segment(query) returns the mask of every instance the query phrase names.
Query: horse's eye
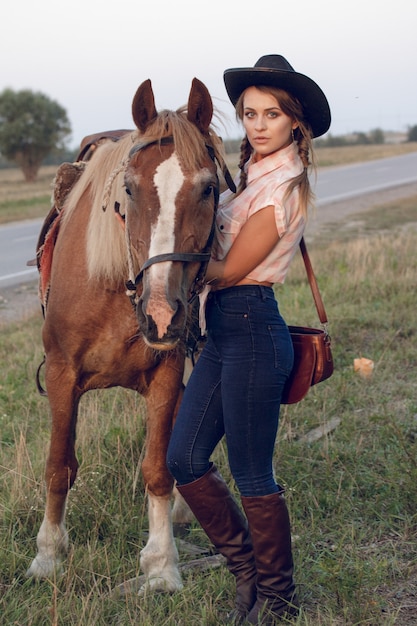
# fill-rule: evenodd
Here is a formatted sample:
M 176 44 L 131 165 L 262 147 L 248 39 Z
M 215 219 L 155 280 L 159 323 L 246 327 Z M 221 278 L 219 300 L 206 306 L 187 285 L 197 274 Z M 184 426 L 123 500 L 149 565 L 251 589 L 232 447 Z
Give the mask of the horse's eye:
M 132 194 L 130 190 L 127 186 L 125 186 L 125 190 L 128 196 L 131 196 Z
M 210 184 L 206 186 L 203 192 L 203 196 L 207 198 L 208 197 L 213 193 L 214 187 L 212 184 Z

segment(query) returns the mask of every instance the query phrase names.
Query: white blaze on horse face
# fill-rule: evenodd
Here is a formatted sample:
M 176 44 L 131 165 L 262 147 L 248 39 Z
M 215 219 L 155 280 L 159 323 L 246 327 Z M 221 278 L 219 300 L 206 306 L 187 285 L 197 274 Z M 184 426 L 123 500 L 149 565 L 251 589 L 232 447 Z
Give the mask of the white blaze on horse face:
M 175 151 L 169 158 L 158 166 L 154 178 L 154 183 L 158 194 L 160 205 L 160 212 L 156 223 L 152 229 L 149 253 L 149 258 L 161 254 L 174 252 L 175 242 L 175 228 L 176 198 L 184 182 L 185 178 L 180 165 Z M 171 262 L 163 262 L 152 265 L 149 269 L 149 283 L 150 293 L 145 313 L 153 318 L 158 331 L 158 338 L 162 338 L 166 333 L 175 311 L 170 308 L 166 300 L 166 285 L 168 280 Z

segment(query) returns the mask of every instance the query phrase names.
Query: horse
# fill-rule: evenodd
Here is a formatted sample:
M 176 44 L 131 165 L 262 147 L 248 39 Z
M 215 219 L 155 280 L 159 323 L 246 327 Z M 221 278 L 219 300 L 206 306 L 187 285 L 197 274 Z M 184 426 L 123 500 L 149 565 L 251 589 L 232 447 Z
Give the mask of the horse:
M 194 77 L 186 106 L 174 111 L 157 112 L 150 79 L 139 85 L 132 103 L 132 115 L 136 128 L 95 143 L 89 159 L 76 167 L 73 184 L 60 211 L 55 210 L 44 226 L 38 245 L 38 267 L 43 253 L 53 248 L 47 280 L 43 277 L 43 309 L 44 383 L 52 417 L 49 453 L 45 468 L 46 499 L 44 516 L 37 537 L 37 553 L 28 570 L 28 576 L 47 578 L 61 571 L 69 543 L 65 514 L 67 496 L 76 479 L 78 464 L 75 452 L 77 414 L 80 398 L 89 390 L 119 386 L 136 391 L 144 397 L 147 414 L 145 452 L 141 468 L 148 499 L 149 538 L 140 553 L 139 565 L 145 575 L 147 590 L 174 592 L 182 588 L 178 554 L 174 539 L 172 503 L 173 480 L 167 469 L 165 457 L 172 426 L 181 397 L 185 355 L 185 337 L 192 300 L 199 291 L 208 260 L 219 193 L 219 166 L 228 175 L 220 138 L 212 128 L 213 106 L 211 96 L 203 83 Z

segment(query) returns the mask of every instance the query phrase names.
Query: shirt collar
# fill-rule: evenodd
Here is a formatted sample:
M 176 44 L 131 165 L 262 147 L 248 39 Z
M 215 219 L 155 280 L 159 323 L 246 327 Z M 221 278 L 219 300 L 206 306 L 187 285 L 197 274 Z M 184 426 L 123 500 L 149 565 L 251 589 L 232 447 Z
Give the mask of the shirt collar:
M 294 141 L 286 148 L 277 151 L 265 157 L 254 163 L 250 160 L 248 163 L 247 180 L 248 184 L 254 180 L 279 168 L 286 164 L 293 162 L 294 164 L 299 161 L 298 146 Z

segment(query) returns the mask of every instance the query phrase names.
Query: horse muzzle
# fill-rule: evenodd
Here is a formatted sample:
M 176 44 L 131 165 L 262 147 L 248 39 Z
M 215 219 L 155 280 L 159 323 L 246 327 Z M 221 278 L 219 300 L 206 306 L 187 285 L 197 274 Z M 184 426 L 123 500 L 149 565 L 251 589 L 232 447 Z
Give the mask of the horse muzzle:
M 147 345 L 155 349 L 167 351 L 175 348 L 184 335 L 187 315 L 186 305 L 179 300 L 171 301 L 165 297 L 159 297 L 154 294 L 148 299 L 144 293 L 139 299 L 136 308 L 136 314 L 140 330 Z

